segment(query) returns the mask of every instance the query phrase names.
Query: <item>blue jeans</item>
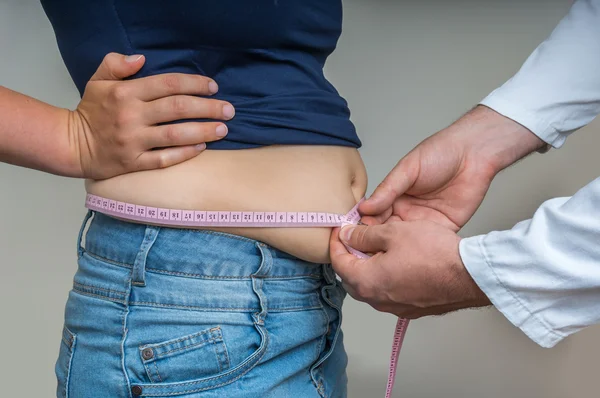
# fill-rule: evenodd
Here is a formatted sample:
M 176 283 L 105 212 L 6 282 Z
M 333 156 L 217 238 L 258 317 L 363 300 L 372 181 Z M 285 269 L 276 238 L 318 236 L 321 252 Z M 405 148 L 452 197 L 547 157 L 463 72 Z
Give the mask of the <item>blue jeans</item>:
M 343 347 L 340 310 L 345 294 L 329 265 L 305 262 L 254 240 L 222 233 L 150 226 L 125 222 L 91 211 L 84 221 L 78 242 L 78 268 L 66 306 L 63 335 L 56 367 L 58 397 L 84 398 L 159 397 L 345 397 L 347 385 L 346 367 L 347 357 Z M 93 214 L 85 239 L 85 246 L 81 245 L 84 228 Z

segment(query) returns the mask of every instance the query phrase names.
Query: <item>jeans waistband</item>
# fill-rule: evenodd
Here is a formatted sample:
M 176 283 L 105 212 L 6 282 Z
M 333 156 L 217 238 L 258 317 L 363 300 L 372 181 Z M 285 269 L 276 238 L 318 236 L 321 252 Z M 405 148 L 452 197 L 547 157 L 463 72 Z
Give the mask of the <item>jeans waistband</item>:
M 120 220 L 92 211 L 83 223 L 81 237 L 88 220 L 91 216 L 85 239 L 84 249 L 90 254 L 120 265 L 135 268 L 142 254 L 145 269 L 155 269 L 176 274 L 213 278 L 249 278 L 257 272 L 265 255 L 272 258 L 273 265 L 262 278 L 285 278 L 306 277 L 331 279 L 333 274 L 330 267 L 301 260 L 293 256 L 255 240 L 226 233 L 203 230 L 169 228 L 132 223 Z

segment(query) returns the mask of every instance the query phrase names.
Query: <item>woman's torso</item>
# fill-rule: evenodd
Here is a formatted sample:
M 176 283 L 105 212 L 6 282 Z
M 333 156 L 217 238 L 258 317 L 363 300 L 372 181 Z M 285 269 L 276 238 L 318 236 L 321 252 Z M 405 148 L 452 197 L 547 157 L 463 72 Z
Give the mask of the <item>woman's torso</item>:
M 99 182 L 87 181 L 88 192 L 113 199 L 150 206 L 202 210 L 347 212 L 366 190 L 365 170 L 357 150 L 361 143 L 350 120 L 346 102 L 325 78 L 322 69 L 328 55 L 334 50 L 341 31 L 341 0 L 256 0 L 251 2 L 236 0 L 123 0 L 111 1 L 41 0 L 55 31 L 60 51 L 80 93 L 106 53 L 144 54 L 147 62 L 137 77 L 170 72 L 201 74 L 216 79 L 220 92 L 214 97 L 232 102 L 236 109 L 236 117 L 227 123 L 229 132 L 225 139 L 208 145 L 209 150 L 194 159 L 172 168 L 131 174 Z M 329 229 L 252 229 L 227 231 L 257 239 L 304 259 L 320 262 L 327 261 Z
M 362 161 L 356 150 L 352 148 L 313 146 L 270 146 L 261 148 L 242 150 L 208 150 L 192 160 L 166 169 L 127 174 L 102 181 L 88 181 L 86 186 L 89 193 L 120 201 L 153 207 L 195 210 L 232 211 L 289 211 L 346 213 L 364 195 L 367 183 L 366 174 Z M 330 230 L 326 228 L 281 229 L 271 228 L 227 228 L 227 232 L 258 240 L 303 259 L 315 262 L 328 262 L 328 241 Z

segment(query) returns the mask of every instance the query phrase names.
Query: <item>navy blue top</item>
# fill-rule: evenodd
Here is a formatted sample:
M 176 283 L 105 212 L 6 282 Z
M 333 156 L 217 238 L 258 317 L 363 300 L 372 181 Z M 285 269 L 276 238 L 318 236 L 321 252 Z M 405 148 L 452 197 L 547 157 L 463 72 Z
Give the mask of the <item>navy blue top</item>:
M 219 85 L 219 93 L 214 97 L 231 102 L 236 109 L 236 117 L 227 123 L 230 132 L 225 139 L 208 145 L 212 149 L 228 149 L 247 148 L 276 144 L 331 145 L 359 147 L 361 143 L 351 122 L 347 103 L 322 74 L 325 61 L 335 48 L 341 32 L 342 22 L 342 0 L 59 0 L 40 0 L 53 27 L 63 59 L 80 93 L 107 53 L 142 54 L 146 56 L 146 64 L 134 78 L 170 72 L 199 74 L 213 78 Z

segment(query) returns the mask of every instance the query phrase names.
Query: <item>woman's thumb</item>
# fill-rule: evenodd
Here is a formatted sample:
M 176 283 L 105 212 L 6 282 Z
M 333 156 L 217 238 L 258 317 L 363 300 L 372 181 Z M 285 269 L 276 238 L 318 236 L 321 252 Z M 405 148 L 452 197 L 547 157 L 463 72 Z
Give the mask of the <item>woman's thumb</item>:
M 130 55 L 128 56 L 116 53 L 108 53 L 97 70 L 90 80 L 91 81 L 106 80 L 121 80 L 133 75 L 139 71 L 144 64 L 145 60 L 143 55 Z

